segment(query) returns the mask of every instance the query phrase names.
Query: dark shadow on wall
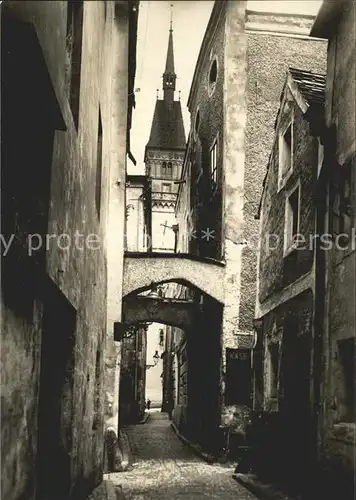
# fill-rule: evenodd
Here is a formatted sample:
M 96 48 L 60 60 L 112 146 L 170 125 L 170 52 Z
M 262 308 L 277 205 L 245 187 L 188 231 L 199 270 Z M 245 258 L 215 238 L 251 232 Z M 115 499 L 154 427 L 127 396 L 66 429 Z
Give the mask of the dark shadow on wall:
M 37 494 L 38 500 L 50 498 L 56 499 L 69 498 L 71 482 L 71 457 L 73 429 L 73 405 L 75 401 L 73 392 L 76 312 L 54 284 L 47 292 L 47 298 L 44 309 L 42 328 L 42 338 L 38 419 L 37 487 Z
M 48 221 L 54 136 L 56 129 L 65 130 L 65 125 L 57 103 L 43 54 L 33 25 L 16 20 L 10 13 L 11 7 L 2 4 L 1 33 L 1 229 L 3 240 L 1 246 L 2 352 L 1 375 L 3 384 L 2 413 L 2 464 L 5 472 L 2 476 L 2 489 L 5 498 L 9 494 L 19 499 L 32 498 L 35 490 L 35 470 L 37 439 L 37 397 L 39 381 L 39 364 L 41 344 L 41 319 L 43 296 L 39 284 L 45 275 L 45 245 L 38 245 L 39 240 L 45 241 Z M 30 254 L 28 242 L 31 234 L 35 236 L 37 250 Z M 55 318 L 59 325 L 63 318 L 59 308 Z M 57 359 L 58 351 L 52 348 L 52 362 Z M 20 474 L 23 482 L 17 482 Z

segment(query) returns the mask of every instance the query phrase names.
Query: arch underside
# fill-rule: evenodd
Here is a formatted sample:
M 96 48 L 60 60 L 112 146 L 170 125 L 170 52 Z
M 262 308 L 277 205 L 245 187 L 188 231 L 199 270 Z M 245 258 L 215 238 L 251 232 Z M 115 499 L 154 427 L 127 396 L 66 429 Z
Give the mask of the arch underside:
M 197 304 L 187 301 L 178 301 L 170 299 L 158 298 L 153 298 L 142 296 L 126 296 L 123 301 L 123 322 L 127 325 L 132 325 L 149 322 L 155 322 L 177 327 L 183 330 L 189 329 L 193 324 L 194 319 L 198 310 Z

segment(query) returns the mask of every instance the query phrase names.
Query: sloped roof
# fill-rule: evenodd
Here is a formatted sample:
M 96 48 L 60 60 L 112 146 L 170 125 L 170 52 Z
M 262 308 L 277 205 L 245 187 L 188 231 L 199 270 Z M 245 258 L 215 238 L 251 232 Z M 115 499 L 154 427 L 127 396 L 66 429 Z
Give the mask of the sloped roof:
M 150 137 L 146 147 L 149 148 L 176 149 L 185 150 L 186 142 L 181 105 L 180 101 L 169 102 L 162 100 L 157 100 L 151 129 Z
M 288 72 L 297 86 L 300 93 L 307 103 L 309 108 L 307 109 L 312 109 L 312 107 L 316 109 L 318 114 L 324 114 L 326 81 L 326 75 L 315 73 L 308 71 L 295 68 L 289 67 Z M 271 149 L 268 162 L 265 176 L 263 181 L 262 188 L 258 210 L 255 216 L 256 220 L 260 218 L 262 203 L 267 178 L 270 166 L 272 154 L 272 150 Z M 288 83 L 288 75 L 285 84 L 281 93 L 280 101 L 282 105 Z M 281 111 L 281 107 L 280 106 L 275 122 L 275 130 L 276 128 Z
M 326 75 L 319 74 L 308 71 L 298 69 L 289 67 L 289 71 L 293 79 L 297 85 L 300 92 L 309 105 L 313 105 L 324 106 L 325 102 Z

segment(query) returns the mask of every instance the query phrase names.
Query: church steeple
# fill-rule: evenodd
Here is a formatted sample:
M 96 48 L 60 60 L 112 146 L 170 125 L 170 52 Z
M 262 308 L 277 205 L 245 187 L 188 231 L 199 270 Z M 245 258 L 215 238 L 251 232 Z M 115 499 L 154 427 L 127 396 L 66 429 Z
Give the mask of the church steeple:
M 174 66 L 174 61 L 173 38 L 172 18 L 171 17 L 170 25 L 168 46 L 166 62 L 165 71 L 163 75 L 163 83 L 164 101 L 169 102 L 174 102 L 174 94 L 176 83 L 176 79 L 177 77 L 175 73 Z

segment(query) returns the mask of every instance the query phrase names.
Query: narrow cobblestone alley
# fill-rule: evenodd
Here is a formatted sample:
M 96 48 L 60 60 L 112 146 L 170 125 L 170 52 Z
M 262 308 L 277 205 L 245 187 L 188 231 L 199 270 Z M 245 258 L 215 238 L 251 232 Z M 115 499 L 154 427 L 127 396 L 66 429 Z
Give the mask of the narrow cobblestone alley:
M 217 464 L 210 465 L 197 456 L 185 445 L 178 439 L 171 427 L 167 415 L 159 412 L 152 412 L 146 424 L 127 427 L 133 454 L 133 465 L 132 470 L 122 473 L 110 474 L 108 478 L 117 485 L 122 485 L 126 500 L 134 500 L 187 499 L 191 500 L 205 498 L 230 500 L 256 500 L 256 497 L 232 479 L 233 468 Z

